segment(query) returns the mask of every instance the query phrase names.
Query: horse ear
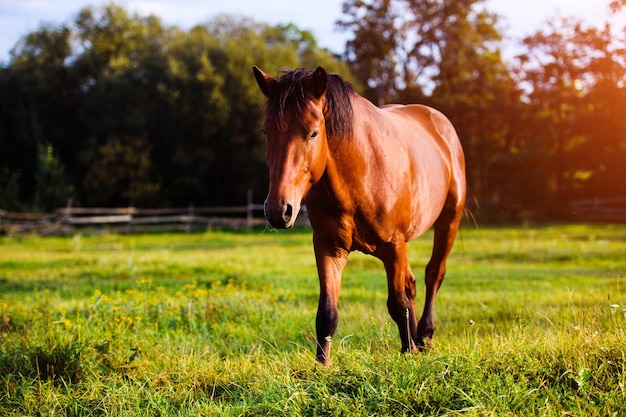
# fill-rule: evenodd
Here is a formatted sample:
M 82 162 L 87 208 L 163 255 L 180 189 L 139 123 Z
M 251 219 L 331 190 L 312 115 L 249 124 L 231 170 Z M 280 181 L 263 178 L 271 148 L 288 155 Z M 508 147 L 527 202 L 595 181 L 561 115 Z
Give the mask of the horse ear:
M 266 74 L 256 66 L 253 66 L 253 71 L 258 85 L 263 93 L 266 97 L 270 97 L 277 83 L 277 80 Z
M 311 92 L 317 100 L 322 97 L 326 93 L 328 81 L 328 76 L 326 71 L 319 65 L 316 70 L 312 73 L 310 83 Z

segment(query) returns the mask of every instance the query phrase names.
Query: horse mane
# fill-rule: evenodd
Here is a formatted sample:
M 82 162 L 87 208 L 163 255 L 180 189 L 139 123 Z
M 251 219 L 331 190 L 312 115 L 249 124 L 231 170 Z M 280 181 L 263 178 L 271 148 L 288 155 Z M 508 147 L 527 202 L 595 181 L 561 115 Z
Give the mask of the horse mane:
M 328 79 L 324 112 L 327 133 L 328 139 L 339 139 L 351 137 L 354 117 L 351 98 L 356 93 L 352 85 L 337 74 L 328 73 Z M 274 116 L 280 129 L 286 130 L 287 126 L 284 114 L 287 107 L 295 106 L 299 115 L 302 115 L 305 103 L 313 98 L 304 87 L 304 80 L 314 72 L 303 68 L 296 69 L 281 69 L 282 74 L 279 78 L 272 96 L 268 98 L 266 105 L 267 114 Z

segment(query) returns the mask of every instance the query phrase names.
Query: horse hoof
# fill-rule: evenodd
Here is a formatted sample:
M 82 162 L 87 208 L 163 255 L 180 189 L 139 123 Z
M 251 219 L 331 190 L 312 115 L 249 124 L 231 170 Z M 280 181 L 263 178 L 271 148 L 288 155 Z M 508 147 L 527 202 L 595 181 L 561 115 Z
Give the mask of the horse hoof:
M 430 350 L 432 347 L 432 343 L 431 338 L 425 337 L 418 340 L 420 341 L 416 344 L 417 346 L 417 350 L 420 352 L 424 352 Z

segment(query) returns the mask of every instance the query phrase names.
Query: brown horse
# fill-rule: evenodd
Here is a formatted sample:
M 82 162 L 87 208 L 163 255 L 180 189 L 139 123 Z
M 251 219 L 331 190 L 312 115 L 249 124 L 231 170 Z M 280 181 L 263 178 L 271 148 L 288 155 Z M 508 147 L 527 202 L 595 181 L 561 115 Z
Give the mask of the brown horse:
M 269 191 L 265 204 L 265 217 L 274 228 L 289 228 L 293 226 L 301 205 L 305 201 L 313 231 L 313 240 L 320 285 L 319 305 L 316 318 L 317 360 L 328 367 L 331 342 L 338 323 L 337 308 L 343 269 L 352 250 L 374 255 L 383 262 L 387 276 L 389 313 L 398 326 L 403 351 L 416 351 L 428 348 L 434 331 L 433 314 L 436 294 L 444 278 L 446 260 L 452 248 L 463 211 L 466 192 L 464 157 L 460 141 L 450 121 L 438 111 L 422 105 L 396 105 L 379 108 L 357 94 L 351 85 L 335 74 L 328 74 L 321 66 L 312 71 L 302 69 L 288 70 L 277 80 L 254 66 L 254 75 L 261 90 L 267 98 L 263 129 L 267 139 L 267 160 L 269 168 Z M 418 323 L 414 307 L 416 293 L 415 278 L 410 268 L 406 244 L 426 231 L 434 225 L 434 244 L 431 258 L 425 270 L 426 293 L 423 313 Z

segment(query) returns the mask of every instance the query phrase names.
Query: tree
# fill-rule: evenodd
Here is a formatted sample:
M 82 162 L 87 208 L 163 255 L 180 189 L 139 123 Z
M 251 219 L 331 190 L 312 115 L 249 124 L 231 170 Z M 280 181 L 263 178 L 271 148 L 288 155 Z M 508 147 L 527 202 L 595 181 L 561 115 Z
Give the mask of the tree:
M 40 144 L 38 147 L 38 165 L 35 174 L 36 187 L 35 191 L 34 206 L 35 210 L 52 210 L 64 205 L 68 198 L 72 197 L 73 187 L 69 183 L 64 167 L 55 154 L 51 145 Z
M 54 144 L 54 148 L 64 153 L 72 146 L 66 142 L 72 136 L 75 124 L 75 97 L 73 90 L 75 83 L 67 66 L 67 62 L 71 55 L 71 30 L 65 26 L 57 27 L 42 26 L 42 28 L 23 37 L 11 51 L 12 59 L 9 67 L 0 69 L 0 159 L 0 167 L 13 174 L 22 201 L 31 200 L 25 206 L 33 204 L 33 198 L 36 193 L 37 181 L 35 174 L 40 167 L 40 149 L 49 144 Z
M 626 114 L 626 27 L 613 27 L 608 23 L 602 27 L 590 32 L 584 42 L 593 44 L 595 51 L 590 67 L 594 75 L 595 81 L 586 98 L 588 102 L 587 111 L 588 117 L 584 121 L 583 130 L 591 138 L 586 149 L 581 149 L 580 158 L 586 158 L 594 154 L 594 169 L 585 185 L 585 194 L 601 197 L 626 197 L 626 184 L 623 180 L 626 176 L 626 164 L 622 161 L 626 160 L 626 120 L 623 115 Z M 626 0 L 612 2 L 609 9 L 616 16 L 626 8 Z
M 375 0 L 368 2 L 357 0 L 343 2 L 342 10 L 347 17 L 337 22 L 339 28 L 353 33 L 353 37 L 347 42 L 345 55 L 350 67 L 351 71 L 363 87 L 363 95 L 375 103 L 380 105 L 391 99 L 398 89 L 398 64 L 397 59 L 402 40 L 402 23 L 392 0 Z
M 0 171 L 8 172 L 5 183 L 10 191 L 0 198 L 15 206 L 15 192 L 25 205 L 32 206 L 36 200 L 43 208 L 58 201 L 51 193 L 41 193 L 41 179 L 63 168 L 74 191 L 76 203 L 94 205 L 216 205 L 242 203 L 251 187 L 258 196 L 264 194 L 267 187 L 264 138 L 260 132 L 263 102 L 251 72 L 252 65 L 260 65 L 268 71 L 277 71 L 282 67 L 322 65 L 349 77 L 348 68 L 326 50 L 320 48 L 311 33 L 290 25 L 272 26 L 249 19 L 220 16 L 186 31 L 164 25 L 157 17 L 134 15 L 113 4 L 98 8 L 82 9 L 73 24 L 56 27 L 44 27 L 26 36 L 16 47 L 8 66 L 0 69 Z M 48 155 L 48 174 L 39 177 L 36 170 L 43 168 L 41 155 Z
M 501 36 L 497 28 L 498 17 L 485 9 L 483 0 L 461 0 L 451 1 L 429 0 L 348 0 L 342 5 L 346 17 L 338 22 L 339 27 L 353 32 L 353 37 L 346 44 L 346 56 L 353 73 L 365 87 L 365 94 L 377 104 L 392 102 L 429 104 L 441 110 L 453 121 L 464 145 L 468 167 L 468 179 L 472 190 L 482 202 L 497 199 L 490 190 L 488 170 L 492 163 L 507 147 L 509 126 L 506 115 L 513 113 L 519 98 L 519 92 L 500 53 Z
M 22 203 L 20 197 L 19 182 L 20 176 L 19 172 L 13 171 L 8 168 L 2 168 L 0 171 L 0 209 L 3 209 L 13 211 L 17 211 L 23 209 Z
M 151 163 L 150 147 L 145 138 L 123 138 L 110 140 L 99 148 L 99 156 L 93 163 L 82 184 L 87 192 L 88 202 L 94 202 L 98 203 L 103 201 L 116 206 L 138 206 L 155 204 L 158 200 L 158 194 L 161 185 L 151 179 Z
M 523 146 L 536 149 L 543 159 L 542 173 L 546 176 L 549 187 L 541 198 L 550 204 L 557 205 L 569 199 L 592 195 L 626 195 L 626 185 L 615 179 L 626 176 L 621 160 L 626 156 L 626 126 L 621 115 L 626 111 L 625 69 L 626 59 L 624 39 L 617 39 L 608 24 L 602 28 L 588 27 L 574 18 L 551 21 L 548 26 L 523 40 L 529 52 L 519 59 L 517 71 L 518 82 L 526 87 L 525 97 L 533 124 L 525 129 L 526 142 Z
M 458 75 L 472 73 L 469 65 L 479 57 L 498 52 L 497 46 L 501 38 L 496 28 L 497 16 L 480 7 L 485 0 L 460 0 L 443 2 L 439 0 L 374 0 L 370 1 L 350 0 L 343 3 L 343 12 L 346 17 L 336 23 L 340 29 L 353 32 L 353 37 L 346 43 L 346 57 L 355 76 L 366 87 L 366 91 L 377 92 L 374 101 L 397 99 L 400 91 L 421 89 L 423 94 L 427 94 L 437 87 L 445 87 Z

